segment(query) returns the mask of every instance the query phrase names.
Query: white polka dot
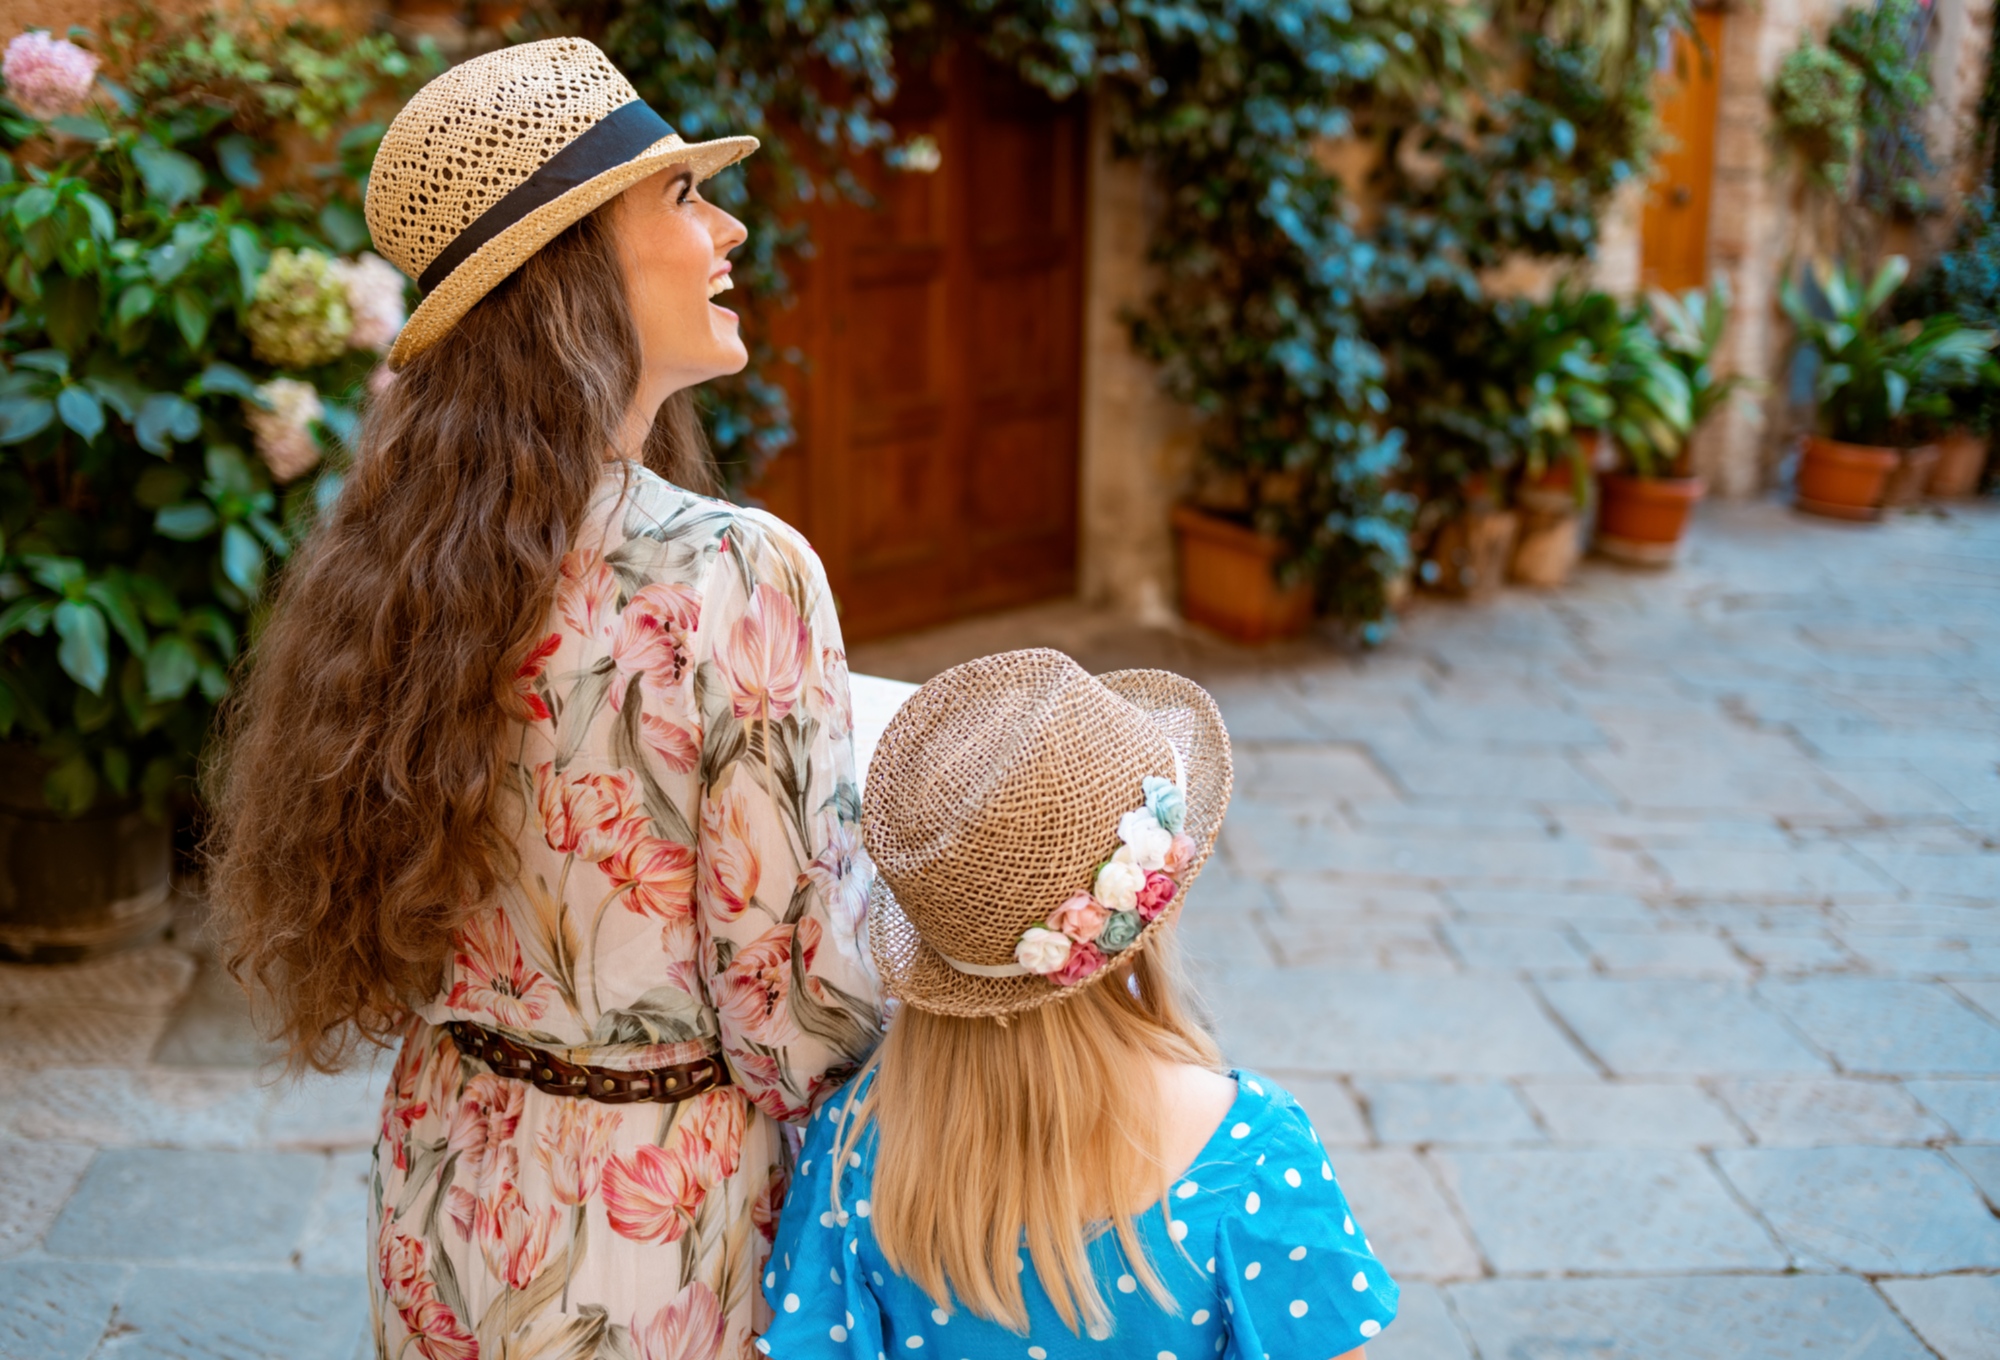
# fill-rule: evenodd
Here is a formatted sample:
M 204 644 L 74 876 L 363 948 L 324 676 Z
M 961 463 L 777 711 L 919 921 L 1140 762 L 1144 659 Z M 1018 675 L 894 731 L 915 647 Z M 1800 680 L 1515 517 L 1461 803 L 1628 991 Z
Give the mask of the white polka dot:
M 850 1240 L 848 1244 L 848 1248 L 851 1254 L 858 1254 L 858 1240 Z
M 1135 1279 L 1130 1274 L 1121 1274 L 1118 1278 L 1116 1284 L 1120 1292 L 1133 1293 L 1137 1288 Z
M 1344 1232 L 1349 1235 L 1353 1235 L 1355 1231 L 1354 1223 L 1350 1216 L 1345 1216 L 1343 1222 Z
M 1322 1168 L 1322 1176 L 1324 1180 L 1332 1181 L 1334 1176 L 1329 1163 L 1323 1161 Z
M 1205 1268 L 1208 1274 L 1213 1274 L 1215 1270 L 1215 1262 L 1213 1256 L 1207 1260 Z
M 942 1326 L 947 1324 L 949 1320 L 949 1316 L 942 1308 L 933 1308 L 931 1315 L 934 1322 L 938 1325 Z
M 1264 1090 L 1259 1084 L 1254 1081 L 1248 1081 L 1247 1084 L 1250 1090 L 1254 1093 L 1261 1096 L 1265 1094 Z
M 755 1344 L 757 1350 L 761 1353 L 768 1355 L 770 1352 L 768 1342 L 760 1337 Z
M 1261 1206 L 1261 1199 L 1257 1192 L 1253 1191 L 1247 1195 L 1245 1202 L 1245 1212 L 1254 1216 L 1258 1212 Z
M 1218 1336 L 1214 1344 L 1214 1349 L 1219 1353 L 1225 1348 L 1225 1337 Z
M 830 1229 L 834 1227 L 836 1222 L 835 1215 L 830 1209 L 822 1212 L 819 1216 L 819 1222 L 823 1228 Z
M 1299 1172 L 1294 1168 L 1288 1168 L 1284 1173 L 1284 1179 L 1291 1188 L 1299 1188 L 1302 1184 L 1302 1178 Z
M 1188 1225 L 1183 1221 L 1170 1221 L 1170 1237 L 1176 1242 L 1184 1241 L 1189 1231 Z
M 1372 1338 L 1381 1332 L 1381 1323 L 1371 1319 L 1361 1323 L 1359 1329 L 1361 1335 L 1366 1338 Z
M 861 1164 L 861 1158 L 858 1151 L 851 1151 L 848 1158 L 849 1166 L 858 1168 Z
M 914 1335 L 906 1338 L 905 1345 L 907 1349 L 914 1350 L 921 1349 L 924 1343 L 923 1337 Z
M 1263 1154 L 1260 1154 L 1257 1159 L 1254 1165 L 1260 1167 L 1264 1165 L 1267 1157 Z
M 871 1281 L 878 1287 L 883 1286 L 885 1282 L 882 1276 L 879 1272 L 871 1272 Z
M 775 1287 L 775 1271 L 767 1273 L 764 1283 L 767 1288 Z
M 811 1160 L 807 1160 L 801 1164 L 800 1171 L 802 1176 L 810 1174 Z
M 1174 1191 L 1177 1197 L 1183 1199 L 1190 1198 L 1198 1192 L 1198 1184 L 1192 1181 L 1185 1181 Z
M 1028 1350 L 1028 1354 L 1031 1360 L 1046 1360 L 1047 1352 L 1042 1348 L 1038 1346 L 1031 1346 Z
M 831 1282 L 837 1285 L 841 1283 L 841 1277 L 837 1268 L 830 1268 L 829 1273 Z
M 1156 1360 L 1176 1360 L 1175 1354 L 1169 1351 L 1161 1350 L 1157 1355 Z
M 1231 1128 L 1231 1137 L 1235 1139 L 1241 1139 L 1247 1136 L 1250 1131 L 1250 1127 L 1247 1123 L 1239 1122 Z
M 862 1198 L 855 1204 L 855 1213 L 862 1218 L 866 1218 L 870 1216 L 872 1209 L 871 1201 Z
M 849 1334 L 845 1326 L 837 1324 L 829 1329 L 829 1338 L 836 1342 L 844 1342 Z
M 1199 1326 L 1204 1324 L 1208 1321 L 1210 1314 L 1204 1309 L 1196 1311 L 1191 1317 L 1190 1321 L 1192 1325 Z
M 851 1312 L 844 1312 L 845 1324 L 847 1328 L 851 1329 L 854 1325 L 854 1319 Z
M 1365 1272 L 1357 1272 L 1353 1279 L 1352 1284 L 1353 1289 L 1358 1292 L 1365 1292 L 1369 1286 Z
M 1290 1315 L 1296 1318 L 1304 1317 L 1308 1310 L 1308 1304 L 1302 1299 L 1293 1301 L 1289 1306 Z
M 1104 1341 L 1110 1336 L 1111 1332 L 1109 1325 L 1105 1323 L 1091 1322 L 1086 1324 L 1086 1333 L 1093 1341 Z
M 788 1271 L 792 1268 L 792 1264 L 790 1260 L 789 1253 L 785 1253 L 783 1257 L 783 1266 Z
M 800 1306 L 800 1301 L 796 1293 L 788 1293 L 783 1301 L 784 1312 L 793 1313 L 797 1312 Z
M 1289 1254 L 1289 1259 L 1296 1261 L 1304 1259 L 1307 1254 L 1307 1250 L 1304 1246 L 1300 1246 L 1293 1249 Z
M 1244 1271 L 1244 1278 L 1247 1280 L 1255 1280 L 1261 1273 L 1261 1263 L 1254 1261 L 1247 1265 Z
M 836 1213 L 835 1218 L 837 1224 L 844 1226 L 850 1221 L 850 1216 L 844 1209 Z

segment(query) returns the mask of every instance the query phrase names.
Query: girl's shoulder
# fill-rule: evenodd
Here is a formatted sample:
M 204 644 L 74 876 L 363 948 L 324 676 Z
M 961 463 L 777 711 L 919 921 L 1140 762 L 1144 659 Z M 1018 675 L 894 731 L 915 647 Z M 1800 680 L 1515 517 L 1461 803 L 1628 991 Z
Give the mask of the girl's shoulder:
M 1296 1171 L 1301 1179 L 1308 1173 L 1327 1181 L 1333 1180 L 1331 1165 L 1317 1133 L 1302 1107 L 1284 1086 L 1254 1071 L 1243 1069 L 1236 1072 L 1237 1094 L 1226 1116 L 1197 1159 L 1196 1165 L 1235 1166 L 1250 1172 L 1272 1167 L 1281 1179 L 1287 1171 Z

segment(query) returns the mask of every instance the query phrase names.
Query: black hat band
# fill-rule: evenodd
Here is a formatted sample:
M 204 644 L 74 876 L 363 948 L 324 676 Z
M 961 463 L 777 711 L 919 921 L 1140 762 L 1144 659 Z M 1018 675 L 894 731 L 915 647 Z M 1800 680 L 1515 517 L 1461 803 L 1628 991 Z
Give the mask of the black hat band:
M 636 99 L 615 110 L 569 143 L 471 223 L 424 269 L 418 281 L 424 292 L 430 292 L 476 251 L 511 226 L 567 192 L 631 160 L 661 140 L 678 134 L 660 115 L 644 102 Z

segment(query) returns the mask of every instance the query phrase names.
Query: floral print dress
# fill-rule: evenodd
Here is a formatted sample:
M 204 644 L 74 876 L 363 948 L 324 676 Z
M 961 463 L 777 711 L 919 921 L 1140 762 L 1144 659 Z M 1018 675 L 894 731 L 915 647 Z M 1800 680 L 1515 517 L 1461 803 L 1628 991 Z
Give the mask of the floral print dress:
M 383 1359 L 713 1360 L 747 1353 L 764 1307 L 756 1286 L 787 1188 L 782 1123 L 797 1123 L 867 1055 L 879 1036 L 878 991 L 862 934 L 869 872 L 860 847 L 847 672 L 833 601 L 817 557 L 797 534 L 770 516 L 696 496 L 624 462 L 611 464 L 567 557 L 546 633 L 517 676 L 522 720 L 509 733 L 503 820 L 518 847 L 519 872 L 459 930 L 444 987 L 410 1024 L 386 1094 L 373 1178 L 373 1327 Z M 576 1062 L 627 1070 L 724 1055 L 736 1083 L 677 1104 L 613 1105 L 547 1094 L 461 1055 L 441 1023 L 465 1019 Z

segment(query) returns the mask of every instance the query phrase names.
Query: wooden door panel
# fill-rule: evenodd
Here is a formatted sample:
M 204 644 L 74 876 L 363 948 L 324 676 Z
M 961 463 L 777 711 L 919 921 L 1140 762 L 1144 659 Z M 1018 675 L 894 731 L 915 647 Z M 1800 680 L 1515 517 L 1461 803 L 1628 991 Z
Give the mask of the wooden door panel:
M 854 167 L 879 206 L 816 207 L 809 215 L 817 250 L 783 333 L 806 354 L 810 370 L 795 387 L 799 441 L 769 471 L 757 492 L 814 541 L 842 606 L 844 631 L 854 640 L 941 622 L 969 613 L 1065 594 L 1074 589 L 1081 338 L 1084 116 L 1080 100 L 1059 106 L 965 53 L 911 78 L 892 117 L 900 137 L 931 135 L 943 154 L 936 174 L 896 171 L 874 161 Z
M 1699 43 L 1684 33 L 1676 37 L 1668 68 L 1660 74 L 1658 95 L 1659 129 L 1664 141 L 1641 215 L 1641 286 L 1679 292 L 1708 283 L 1707 253 L 1724 14 L 1718 9 L 1702 9 L 1694 14 Z

